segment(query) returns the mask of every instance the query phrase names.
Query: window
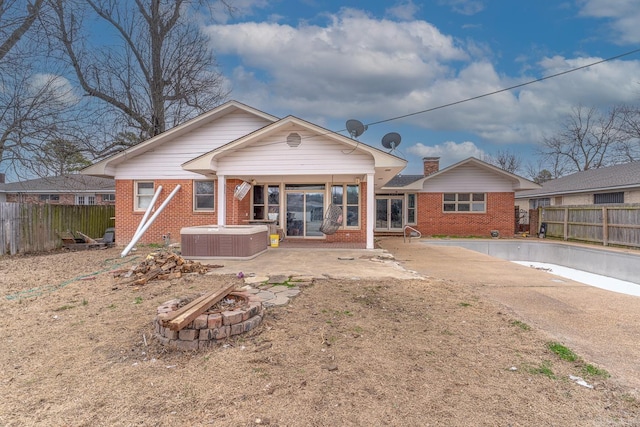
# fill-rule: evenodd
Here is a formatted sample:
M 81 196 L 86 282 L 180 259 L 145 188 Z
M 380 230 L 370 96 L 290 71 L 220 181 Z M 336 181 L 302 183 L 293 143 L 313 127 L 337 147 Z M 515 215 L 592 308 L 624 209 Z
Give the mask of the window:
M 607 204 L 624 203 L 624 192 L 615 192 L 613 193 L 606 193 L 594 194 L 594 204 Z
M 416 194 L 407 194 L 407 218 L 406 220 L 407 224 L 416 224 L 417 222 L 416 211 Z
M 215 193 L 214 195 L 215 181 L 194 181 L 194 210 L 200 210 L 213 211 L 214 207 Z
M 253 200 L 253 219 L 260 220 L 275 220 L 277 225 L 281 222 L 279 220 L 280 202 L 280 189 L 279 185 L 254 185 L 252 194 Z
M 77 195 L 76 198 L 76 205 L 95 205 L 95 196 L 93 195 L 86 196 L 84 195 Z
M 154 183 L 146 181 L 139 181 L 135 183 L 135 196 L 135 203 L 134 210 L 146 210 L 149 206 L 153 198 L 154 192 Z
M 105 202 L 115 202 L 115 194 L 113 193 L 109 193 L 111 194 L 102 194 L 101 197 L 102 201 Z
M 536 209 L 540 207 L 550 206 L 550 198 L 540 198 L 536 199 L 533 199 L 529 201 L 530 209 Z
M 39 200 L 43 202 L 59 202 L 60 198 L 60 196 L 56 194 L 43 194 L 39 195 Z
M 443 198 L 443 212 L 486 212 L 486 198 L 484 193 L 444 193 Z
M 343 222 L 343 227 L 359 227 L 360 224 L 359 219 L 359 206 L 360 200 L 359 191 L 360 187 L 356 184 L 350 184 L 346 185 L 334 185 L 332 188 L 332 203 L 341 207 L 344 219 Z

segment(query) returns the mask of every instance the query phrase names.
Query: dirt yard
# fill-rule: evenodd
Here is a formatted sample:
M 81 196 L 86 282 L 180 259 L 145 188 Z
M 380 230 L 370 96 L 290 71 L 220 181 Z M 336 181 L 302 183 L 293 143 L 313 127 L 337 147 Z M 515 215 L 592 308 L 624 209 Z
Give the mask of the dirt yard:
M 267 309 L 262 326 L 211 349 L 195 352 L 169 350 L 154 339 L 152 324 L 158 305 L 173 298 L 193 297 L 231 280 L 229 276 L 191 274 L 179 279 L 154 281 L 140 287 L 119 284 L 112 272 L 140 263 L 150 249 L 142 249 L 121 260 L 118 249 L 0 258 L 0 389 L 0 426 L 383 426 L 640 426 L 640 398 L 612 378 L 584 372 L 591 360 L 565 361 L 548 349 L 549 337 L 503 308 L 481 297 L 468 284 L 439 279 L 317 280 L 284 307 Z M 569 379 L 570 375 L 582 377 L 592 389 Z

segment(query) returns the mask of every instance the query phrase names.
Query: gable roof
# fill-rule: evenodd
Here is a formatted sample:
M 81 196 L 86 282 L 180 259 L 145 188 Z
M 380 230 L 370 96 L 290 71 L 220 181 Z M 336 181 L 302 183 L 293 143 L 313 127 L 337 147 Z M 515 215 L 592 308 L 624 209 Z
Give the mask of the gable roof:
M 293 126 L 298 128 L 302 128 L 312 133 L 340 143 L 352 150 L 367 153 L 373 157 L 375 170 L 376 180 L 381 181 L 378 185 L 388 182 L 406 166 L 407 161 L 401 158 L 343 135 L 290 115 L 240 138 L 208 152 L 182 164 L 183 169 L 193 172 L 207 175 L 211 173 L 211 165 L 214 160 L 224 154 L 239 149 L 267 136 Z
M 67 174 L 58 176 L 41 178 L 12 183 L 0 184 L 0 192 L 9 193 L 80 193 L 85 192 L 90 193 L 99 192 L 110 193 L 115 192 L 115 183 L 114 179 L 77 174 Z
M 587 192 L 620 190 L 628 188 L 640 187 L 640 162 L 633 162 L 602 168 L 592 169 L 586 170 L 545 182 L 540 189 L 525 191 L 521 191 L 516 194 L 516 198 L 528 198 L 534 196 L 548 196 L 561 194 Z
M 183 135 L 226 115 L 240 110 L 259 117 L 271 122 L 276 122 L 278 118 L 249 106 L 233 100 L 225 103 L 182 124 L 179 125 L 149 139 L 141 142 L 116 154 L 102 160 L 86 168 L 82 169 L 81 173 L 97 176 L 103 176 L 108 177 L 113 176 L 106 171 L 107 167 L 119 164 L 131 157 L 148 151 L 170 139 Z
M 540 186 L 532 181 L 506 171 L 500 168 L 473 157 L 470 157 L 466 159 L 426 176 L 413 175 L 399 176 L 390 181 L 384 188 L 410 190 L 421 190 L 425 181 L 429 180 L 442 175 L 450 173 L 456 169 L 466 165 L 472 165 L 484 169 L 501 176 L 506 179 L 512 182 L 514 190 L 539 188 Z

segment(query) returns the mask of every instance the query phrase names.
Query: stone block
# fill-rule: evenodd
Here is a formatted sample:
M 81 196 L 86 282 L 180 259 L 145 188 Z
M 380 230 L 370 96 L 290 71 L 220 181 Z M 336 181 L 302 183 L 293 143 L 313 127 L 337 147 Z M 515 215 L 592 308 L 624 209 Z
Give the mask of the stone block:
M 198 335 L 198 339 L 201 341 L 206 341 L 211 339 L 211 335 L 212 331 L 211 329 L 200 329 Z
M 178 339 L 179 335 L 178 331 L 172 330 L 168 328 L 163 328 L 163 336 L 171 340 L 175 340 Z
M 214 314 L 210 314 L 208 315 L 207 328 L 210 329 L 214 329 L 219 327 L 223 325 L 222 316 L 219 312 Z
M 240 334 L 244 332 L 244 324 L 242 323 L 239 323 L 231 325 L 230 330 L 230 334 L 231 336 Z
M 260 302 L 251 302 L 249 305 L 249 317 L 252 317 L 261 313 L 262 309 L 262 303 Z
M 183 329 L 179 331 L 179 340 L 184 341 L 192 341 L 197 339 L 198 337 L 198 331 L 194 329 Z
M 200 314 L 194 321 L 194 329 L 204 329 L 208 328 L 208 315 L 206 314 Z
M 223 326 L 221 327 L 216 329 L 212 331 L 212 332 L 214 339 L 219 340 L 227 338 L 230 334 L 230 326 Z
M 225 311 L 223 312 L 222 313 L 223 325 L 231 325 L 236 324 L 242 322 L 242 317 L 243 313 L 240 311 Z

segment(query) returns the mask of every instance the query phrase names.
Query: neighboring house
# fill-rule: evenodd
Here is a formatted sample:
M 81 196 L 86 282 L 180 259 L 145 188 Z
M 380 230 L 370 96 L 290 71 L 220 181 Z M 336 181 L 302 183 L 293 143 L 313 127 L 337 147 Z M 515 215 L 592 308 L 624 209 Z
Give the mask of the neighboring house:
M 565 206 L 611 204 L 625 204 L 640 203 L 640 162 L 633 162 L 614 166 L 583 171 L 545 182 L 540 189 L 517 192 L 515 204 L 522 210 L 535 209 L 541 206 L 554 206 L 561 205 Z
M 59 176 L 34 179 L 11 183 L 0 183 L 0 202 L 47 204 L 74 205 L 115 205 L 115 181 L 111 178 L 97 177 L 80 174 L 69 174 Z
M 502 235 L 512 235 L 514 230 L 514 190 L 536 188 L 535 184 L 475 159 L 469 159 L 426 177 L 396 177 L 408 163 L 404 159 L 292 116 L 281 119 L 235 101 L 230 101 L 194 119 L 84 169 L 83 174 L 115 178 L 118 197 L 116 201 L 116 226 L 119 243 L 126 243 L 132 239 L 157 189 L 163 186 L 156 207 L 180 184 L 174 197 L 141 238 L 141 242 L 157 242 L 168 233 L 178 239 L 181 227 L 212 224 L 227 225 L 273 220 L 287 238 L 353 243 L 373 249 L 375 232 L 402 232 L 404 224 L 412 224 L 424 234 L 469 235 L 488 236 L 491 230 L 499 230 Z M 342 207 L 344 222 L 335 234 L 325 235 L 319 230 L 330 203 Z M 233 197 L 240 185 L 251 185 L 246 197 Z

